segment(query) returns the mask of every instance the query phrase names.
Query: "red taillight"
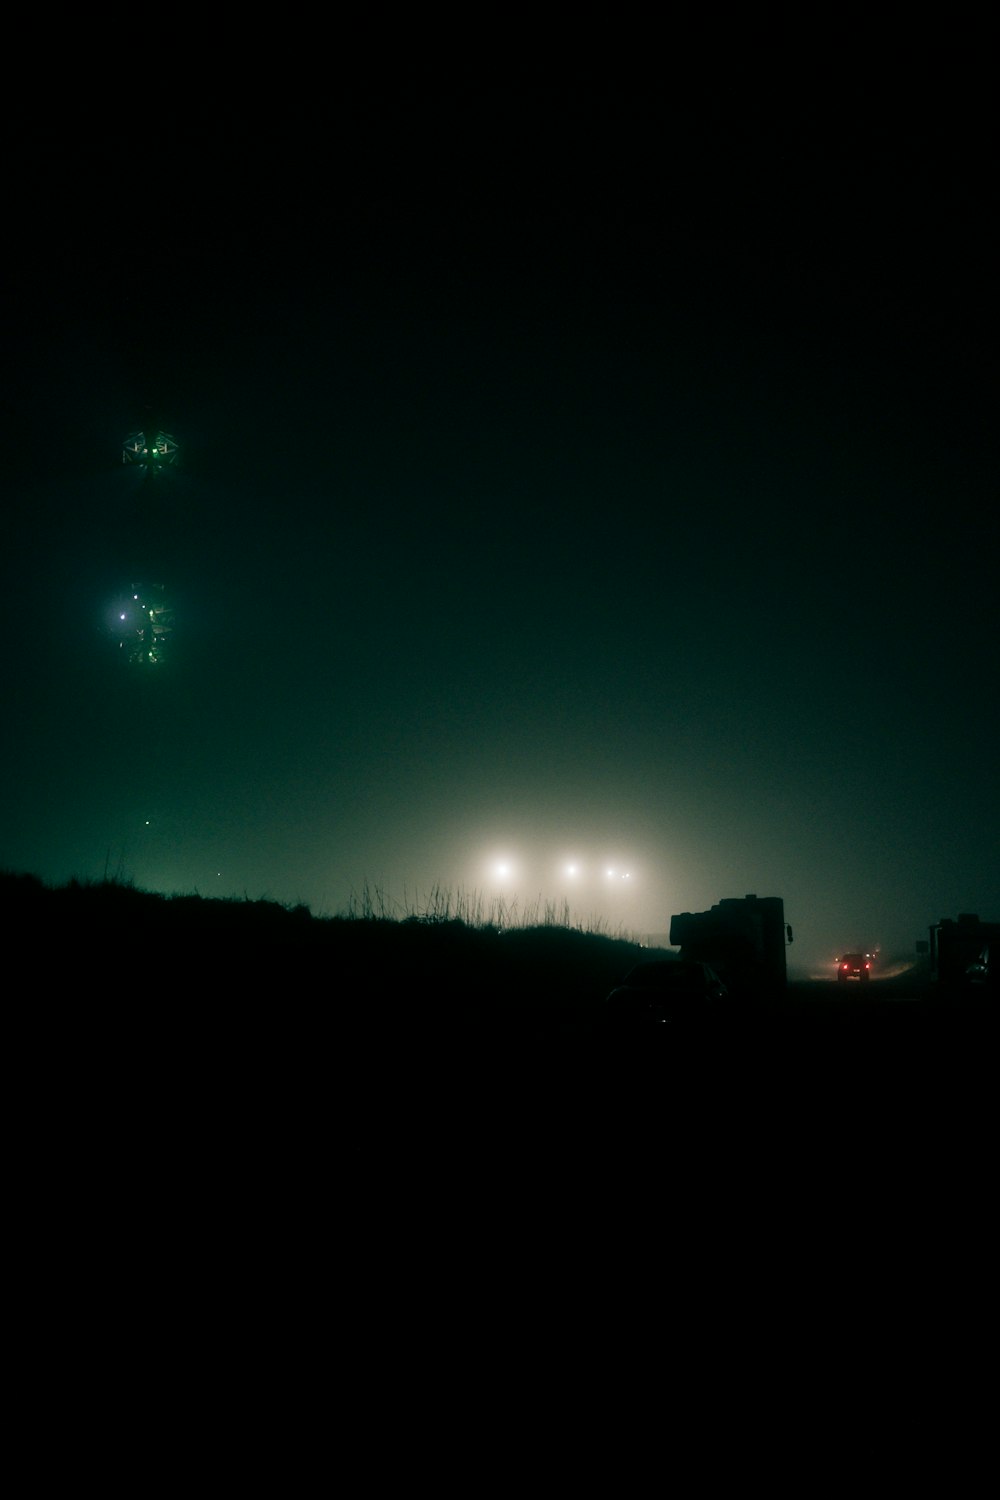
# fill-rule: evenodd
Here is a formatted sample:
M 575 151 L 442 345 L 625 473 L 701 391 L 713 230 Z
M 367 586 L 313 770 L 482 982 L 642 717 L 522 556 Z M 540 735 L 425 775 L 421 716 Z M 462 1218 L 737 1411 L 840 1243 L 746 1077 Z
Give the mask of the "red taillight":
M 845 963 L 841 965 L 841 967 L 844 971 L 848 970 L 850 966 Z
M 866 970 L 870 970 L 871 966 L 871 962 L 866 962 L 865 967 Z

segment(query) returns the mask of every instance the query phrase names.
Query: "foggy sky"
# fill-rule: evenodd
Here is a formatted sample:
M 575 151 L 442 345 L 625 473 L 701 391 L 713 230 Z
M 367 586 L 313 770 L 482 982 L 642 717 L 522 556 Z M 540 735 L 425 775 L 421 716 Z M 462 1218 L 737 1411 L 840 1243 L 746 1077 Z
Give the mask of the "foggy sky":
M 319 914 L 343 910 L 367 885 L 402 912 L 446 891 L 453 906 L 500 901 L 524 914 L 569 902 L 577 919 L 641 934 L 666 932 L 671 914 L 749 892 L 783 896 L 797 938 L 789 962 L 812 973 L 852 946 L 909 952 L 931 922 L 966 911 L 1000 914 L 996 720 L 996 253 L 968 158 L 894 137 L 816 157 L 779 131 L 733 151 L 649 137 L 641 153 L 604 134 L 485 130 L 311 156 L 328 168 L 321 186 L 300 159 L 234 162 L 222 127 L 207 139 L 173 145 L 182 184 L 169 206 L 108 215 L 114 194 L 76 195 L 66 216 L 40 215 L 17 247 L 5 305 L 7 545 L 4 549 L 0 864 L 52 880 L 122 875 L 146 888 L 305 901 Z M 162 673 L 129 672 L 106 626 L 112 600 L 138 576 L 170 587 L 178 625 Z M 182 446 L 184 464 L 152 505 L 119 450 L 150 402 Z

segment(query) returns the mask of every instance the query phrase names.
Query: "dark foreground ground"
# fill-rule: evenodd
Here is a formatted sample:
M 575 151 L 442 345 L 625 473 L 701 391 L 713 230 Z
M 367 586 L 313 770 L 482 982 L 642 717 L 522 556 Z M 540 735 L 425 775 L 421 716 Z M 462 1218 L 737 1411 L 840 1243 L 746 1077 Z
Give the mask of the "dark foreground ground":
M 533 1465 L 536 1431 L 589 1466 L 602 1441 L 614 1446 L 614 1483 L 640 1430 L 670 1448 L 698 1423 L 700 1460 L 738 1452 L 740 1465 L 795 1461 L 811 1418 L 810 1462 L 874 1424 L 890 1448 L 925 1458 L 924 1426 L 941 1435 L 941 1387 L 961 1393 L 963 1426 L 989 1431 L 975 1379 L 995 1281 L 995 1016 L 988 1006 L 947 1002 L 912 976 L 841 996 L 834 985 L 802 984 L 719 1016 L 617 1042 L 593 1022 L 603 997 L 643 953 L 630 944 L 561 930 L 475 934 L 454 925 L 363 922 L 325 928 L 275 908 L 146 905 L 125 891 L 47 897 L 31 887 L 4 905 L 5 1261 L 16 1420 L 39 1467 L 54 1452 L 103 1472 L 203 1471 L 206 1438 L 262 1469 L 286 1487 L 305 1433 L 314 1430 L 340 1463 L 342 1415 L 367 1461 L 434 1471 L 511 1452 Z M 966 1441 L 942 1434 L 949 1467 Z M 924 1424 L 919 1403 L 930 1390 L 934 1412 Z

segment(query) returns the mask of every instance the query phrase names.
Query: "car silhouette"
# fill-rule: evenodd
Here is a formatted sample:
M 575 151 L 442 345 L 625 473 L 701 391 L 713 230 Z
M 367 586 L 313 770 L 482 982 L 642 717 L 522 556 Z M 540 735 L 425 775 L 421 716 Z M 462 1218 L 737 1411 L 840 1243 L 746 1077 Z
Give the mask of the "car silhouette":
M 863 983 L 868 982 L 871 974 L 872 962 L 870 955 L 863 953 L 847 953 L 837 960 L 837 974 L 838 982 L 843 983 L 856 979 Z
M 602 1029 L 627 1032 L 652 1030 L 668 1024 L 704 1018 L 729 999 L 729 991 L 714 969 L 701 961 L 668 959 L 647 961 L 634 966 L 606 997 L 599 1016 Z

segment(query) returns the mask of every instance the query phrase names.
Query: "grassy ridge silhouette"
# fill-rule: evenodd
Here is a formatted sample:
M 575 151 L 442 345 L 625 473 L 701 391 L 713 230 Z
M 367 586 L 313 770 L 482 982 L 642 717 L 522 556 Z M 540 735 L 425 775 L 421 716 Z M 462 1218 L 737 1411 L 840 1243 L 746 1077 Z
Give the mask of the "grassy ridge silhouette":
M 209 898 L 196 894 L 167 896 L 138 889 L 130 880 L 115 878 L 49 887 L 34 875 L 0 872 L 0 902 L 9 950 L 34 956 L 33 979 L 49 974 L 74 982 L 117 973 L 123 967 L 142 976 L 135 993 L 150 997 L 246 997 L 250 991 L 288 998 L 333 997 L 343 1012 L 363 1015 L 379 1004 L 432 1025 L 436 1016 L 470 1025 L 489 1011 L 495 1026 L 506 1015 L 524 1023 L 530 1012 L 539 1027 L 585 1019 L 633 964 L 651 952 L 626 934 L 571 924 L 568 910 L 540 904 L 533 907 L 435 888 L 421 903 L 399 909 L 378 889 L 365 885 L 341 915 L 316 917 L 307 906 L 259 898 Z

